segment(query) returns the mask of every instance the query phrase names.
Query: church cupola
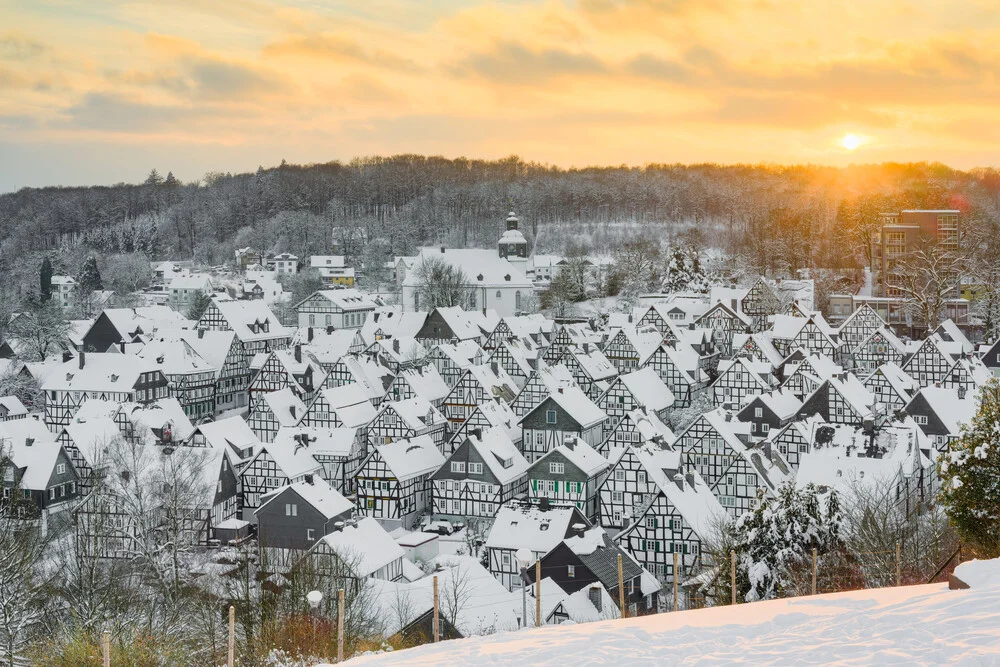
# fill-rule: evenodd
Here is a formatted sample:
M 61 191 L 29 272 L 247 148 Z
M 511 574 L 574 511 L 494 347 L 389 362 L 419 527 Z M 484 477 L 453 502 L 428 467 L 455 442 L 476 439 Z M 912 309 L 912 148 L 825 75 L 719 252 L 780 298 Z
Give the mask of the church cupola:
M 510 261 L 521 260 L 527 260 L 527 242 L 523 234 L 519 229 L 519 219 L 512 210 L 509 214 L 506 220 L 506 229 L 501 236 L 498 244 L 499 256 Z

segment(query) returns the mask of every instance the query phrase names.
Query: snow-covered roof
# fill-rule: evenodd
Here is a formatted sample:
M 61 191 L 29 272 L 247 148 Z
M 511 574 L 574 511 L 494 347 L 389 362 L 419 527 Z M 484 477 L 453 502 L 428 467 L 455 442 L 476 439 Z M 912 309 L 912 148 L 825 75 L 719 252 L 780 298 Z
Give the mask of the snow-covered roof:
M 444 464 L 445 459 L 430 436 L 424 435 L 409 439 L 404 439 L 374 447 L 395 478 L 400 481 L 408 480 L 421 475 L 431 474 Z
M 619 376 L 618 380 L 625 385 L 638 403 L 653 411 L 660 411 L 673 405 L 675 398 L 671 390 L 663 382 L 654 368 L 645 367 L 624 375 Z
M 551 392 L 547 398 L 552 400 L 585 430 L 601 423 L 607 418 L 607 414 L 581 390 L 573 385 L 565 387 L 558 387 L 555 391 Z M 519 423 L 524 421 L 531 414 L 537 410 L 541 409 L 545 401 L 543 400 L 523 417 Z
M 568 436 L 563 443 L 551 449 L 531 465 L 541 470 L 547 470 L 549 458 L 558 453 L 588 477 L 594 477 L 610 466 L 610 462 L 583 440 L 579 438 Z
M 162 370 L 154 360 L 146 360 L 135 356 L 110 353 L 86 353 L 84 367 L 79 369 L 79 361 L 75 359 L 62 363 L 50 372 L 42 385 L 44 391 L 80 391 L 108 393 L 127 393 L 132 391 L 143 373 Z
M 290 388 L 286 388 L 276 391 L 262 393 L 261 398 L 274 415 L 280 426 L 295 426 L 300 422 L 306 411 L 305 404 L 293 392 Z
M 334 457 L 346 458 L 351 454 L 358 429 L 353 427 L 325 427 L 296 425 L 291 427 L 284 426 L 280 427 L 273 441 L 275 445 L 294 447 L 304 439 L 307 443 L 308 450 L 311 454 Z
M 426 365 L 416 368 L 404 369 L 397 375 L 397 379 L 405 379 L 416 395 L 427 401 L 436 401 L 446 397 L 450 389 L 434 366 Z
M 43 491 L 48 487 L 48 482 L 52 475 L 62 447 L 43 422 L 32 419 L 20 419 L 11 421 L 0 422 L 0 444 L 3 448 L 3 454 L 9 456 L 14 466 L 23 469 L 23 474 L 19 481 L 24 490 Z
M 789 390 L 785 389 L 778 389 L 773 391 L 754 396 L 748 397 L 746 404 L 748 405 L 758 399 L 781 420 L 788 419 L 794 416 L 802 406 L 802 401 L 793 393 Z
M 300 307 L 305 301 L 316 295 L 321 296 L 340 309 L 344 311 L 371 311 L 375 309 L 376 305 L 369 295 L 353 288 L 344 288 L 346 289 L 324 290 L 320 290 L 311 295 L 297 305 L 296 303 L 296 308 Z
M 575 508 L 555 506 L 545 510 L 535 506 L 518 505 L 514 506 L 504 505 L 497 513 L 485 545 L 488 548 L 515 549 L 526 548 L 538 554 L 546 554 L 567 536 L 572 523 L 579 521 L 579 513 Z
M 260 456 L 265 452 L 273 459 L 278 469 L 289 479 L 295 479 L 306 474 L 315 473 L 321 469 L 321 465 L 317 462 L 307 447 L 298 447 L 296 443 L 282 442 L 284 443 L 272 443 L 260 445 L 254 455 L 254 459 Z M 250 468 L 248 465 L 244 472 Z
M 635 455 L 646 471 L 649 479 L 654 482 L 670 503 L 682 516 L 686 524 L 690 525 L 700 538 L 705 539 L 715 534 L 726 513 L 716 496 L 696 470 L 692 468 L 683 469 L 682 454 L 679 450 L 670 450 L 647 447 L 641 447 L 634 450 Z
M 524 476 L 530 465 L 508 436 L 499 428 L 489 428 L 482 432 L 481 438 L 472 433 L 467 439 L 471 447 L 476 450 L 480 457 L 500 484 L 506 484 Z
M 396 560 L 404 557 L 405 552 L 380 525 L 373 517 L 366 517 L 346 525 L 340 530 L 336 530 L 326 535 L 317 542 L 324 544 L 352 569 L 357 577 L 366 578 Z
M 241 416 L 233 416 L 215 421 L 199 424 L 195 430 L 203 435 L 209 447 L 225 450 L 229 446 L 243 451 L 260 444 L 260 440 Z
M 251 342 L 263 340 L 272 340 L 276 338 L 291 337 L 293 331 L 281 325 L 280 321 L 262 300 L 243 300 L 239 301 L 215 297 L 213 301 L 230 328 L 242 342 Z M 267 330 L 257 327 L 258 323 L 262 324 L 267 322 Z
M 379 412 L 393 410 L 407 428 L 419 431 L 436 424 L 441 424 L 445 422 L 443 415 L 426 399 L 419 397 L 383 403 Z
M 422 311 L 403 311 L 402 307 L 397 305 L 390 306 L 380 306 L 368 315 L 363 324 L 361 330 L 362 335 L 366 342 L 371 343 L 375 341 L 377 331 L 381 331 L 383 336 L 413 338 L 420 330 L 426 320 L 427 313 Z
M 971 423 L 976 411 L 976 402 L 972 397 L 960 398 L 956 388 L 936 387 L 923 387 L 919 392 L 950 433 L 958 435 L 963 424 Z
M 14 416 L 25 415 L 29 412 L 17 396 L 4 396 L 0 398 L 0 407 L 6 410 L 6 414 L 9 416 Z
M 315 475 L 310 481 L 302 481 L 281 487 L 260 497 L 261 504 L 255 513 L 259 512 L 269 503 L 287 491 L 292 491 L 327 519 L 350 512 L 354 509 L 354 503 L 347 499 L 320 477 Z

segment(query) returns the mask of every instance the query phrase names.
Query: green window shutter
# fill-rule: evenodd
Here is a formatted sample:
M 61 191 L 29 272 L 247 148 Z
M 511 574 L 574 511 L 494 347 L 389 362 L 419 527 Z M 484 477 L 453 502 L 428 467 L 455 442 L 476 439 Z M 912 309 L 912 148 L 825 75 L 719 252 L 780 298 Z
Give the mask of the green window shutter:
M 537 491 L 537 482 L 536 478 L 531 480 L 532 491 L 538 492 Z
M 654 523 L 653 521 L 654 526 L 652 527 L 657 528 L 658 528 L 658 518 L 655 518 L 654 516 Z
M 661 544 L 660 541 L 655 541 L 655 550 L 656 552 L 660 552 L 661 548 Z
M 645 552 L 647 544 L 646 540 L 641 540 L 641 550 Z

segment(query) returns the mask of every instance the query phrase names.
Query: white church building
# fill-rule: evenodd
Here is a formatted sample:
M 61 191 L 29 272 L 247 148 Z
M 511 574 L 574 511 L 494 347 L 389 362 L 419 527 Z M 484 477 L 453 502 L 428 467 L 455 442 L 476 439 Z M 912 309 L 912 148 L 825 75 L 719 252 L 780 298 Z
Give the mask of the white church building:
M 511 316 L 520 312 L 526 307 L 533 292 L 533 284 L 526 276 L 528 262 L 527 241 L 519 228 L 519 220 L 512 211 L 506 221 L 506 229 L 499 239 L 497 251 L 478 249 L 421 248 L 402 279 L 402 303 L 404 311 L 427 310 L 426 305 L 419 302 L 419 268 L 421 263 L 431 257 L 439 258 L 461 270 L 468 279 L 469 309 L 494 310 L 501 316 Z

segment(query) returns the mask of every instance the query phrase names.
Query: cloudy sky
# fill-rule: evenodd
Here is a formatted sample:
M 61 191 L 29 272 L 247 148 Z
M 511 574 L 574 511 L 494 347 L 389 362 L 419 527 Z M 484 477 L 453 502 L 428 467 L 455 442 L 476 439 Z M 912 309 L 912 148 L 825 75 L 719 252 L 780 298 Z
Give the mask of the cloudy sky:
M 759 162 L 840 164 L 892 160 L 938 160 L 959 167 L 1000 164 L 1000 16 L 995 0 L 515 0 L 487 3 L 455 0 L 0 0 L 0 192 L 32 185 L 141 181 L 152 166 L 191 181 L 212 170 L 244 171 L 281 162 L 317 162 L 375 153 L 416 152 L 449 156 L 500 157 L 515 153 L 527 159 L 567 166 L 660 162 Z M 850 152 L 841 144 L 846 133 L 858 136 L 862 145 Z

